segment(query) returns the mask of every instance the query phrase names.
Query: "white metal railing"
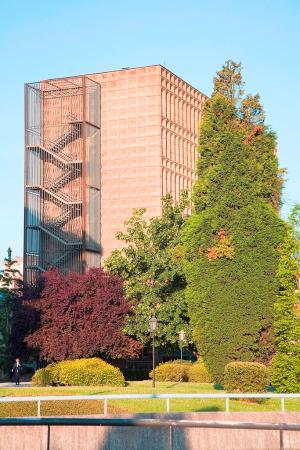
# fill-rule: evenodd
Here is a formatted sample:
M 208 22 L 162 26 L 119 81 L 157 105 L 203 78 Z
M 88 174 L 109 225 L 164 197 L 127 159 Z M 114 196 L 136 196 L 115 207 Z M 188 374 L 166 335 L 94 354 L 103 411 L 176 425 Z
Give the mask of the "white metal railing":
M 300 394 L 283 394 L 266 393 L 260 394 L 256 393 L 242 394 L 237 393 L 203 394 L 192 393 L 190 394 L 158 394 L 152 393 L 154 394 L 134 394 L 88 395 L 62 396 L 48 396 L 14 397 L 0 397 L 0 403 L 23 402 L 37 402 L 37 416 L 40 417 L 41 413 L 41 402 L 46 401 L 59 401 L 82 400 L 98 400 L 104 402 L 103 416 L 107 416 L 108 400 L 122 400 L 145 399 L 166 399 L 166 412 L 170 413 L 170 399 L 221 399 L 225 400 L 225 411 L 230 412 L 229 403 L 230 399 L 281 399 L 281 412 L 285 413 L 285 399 L 300 399 Z

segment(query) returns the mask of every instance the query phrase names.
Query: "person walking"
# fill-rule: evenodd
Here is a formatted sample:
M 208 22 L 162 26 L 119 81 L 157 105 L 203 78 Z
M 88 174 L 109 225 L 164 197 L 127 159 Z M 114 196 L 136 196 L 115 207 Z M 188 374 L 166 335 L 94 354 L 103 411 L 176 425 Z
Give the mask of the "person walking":
M 13 365 L 11 372 L 13 373 L 15 380 L 16 385 L 19 385 L 20 383 L 20 379 L 22 367 L 21 363 L 19 358 L 16 358 L 15 363 Z

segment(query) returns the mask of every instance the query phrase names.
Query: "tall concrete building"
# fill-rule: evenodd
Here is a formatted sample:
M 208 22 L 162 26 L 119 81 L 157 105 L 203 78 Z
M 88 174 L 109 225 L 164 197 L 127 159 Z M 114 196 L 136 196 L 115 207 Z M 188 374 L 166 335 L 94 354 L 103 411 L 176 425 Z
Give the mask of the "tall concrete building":
M 182 189 L 190 189 L 195 178 L 195 170 L 199 124 L 206 96 L 162 66 L 155 65 L 80 76 L 47 80 L 25 85 L 25 216 L 24 265 L 26 281 L 33 282 L 40 272 L 51 266 L 57 266 L 62 272 L 75 271 L 80 272 L 87 267 L 99 265 L 121 243 L 115 239 L 116 232 L 123 229 L 125 220 L 130 217 L 134 209 L 143 207 L 147 209 L 147 218 L 161 214 L 161 197 L 170 191 L 177 200 Z

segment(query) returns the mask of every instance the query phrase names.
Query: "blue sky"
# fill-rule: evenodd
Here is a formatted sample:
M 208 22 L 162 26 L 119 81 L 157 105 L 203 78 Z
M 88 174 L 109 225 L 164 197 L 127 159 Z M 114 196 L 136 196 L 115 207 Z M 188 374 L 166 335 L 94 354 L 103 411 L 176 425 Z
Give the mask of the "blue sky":
M 288 179 L 284 193 L 284 216 L 295 202 L 299 202 L 300 182 L 299 134 L 300 68 L 299 48 L 300 36 L 300 0 L 192 0 L 181 1 L 87 0 L 18 1 L 8 0 L 1 3 L 0 16 L 0 52 L 1 60 L 0 83 L 1 171 L 0 175 L 1 191 L 0 260 L 10 244 L 14 254 L 22 255 L 23 241 L 23 83 L 54 77 L 96 72 L 161 63 L 205 93 L 210 95 L 213 75 L 227 59 L 242 61 L 246 92 L 260 92 L 267 116 L 267 121 L 277 133 L 278 137 L 280 165 L 288 169 Z

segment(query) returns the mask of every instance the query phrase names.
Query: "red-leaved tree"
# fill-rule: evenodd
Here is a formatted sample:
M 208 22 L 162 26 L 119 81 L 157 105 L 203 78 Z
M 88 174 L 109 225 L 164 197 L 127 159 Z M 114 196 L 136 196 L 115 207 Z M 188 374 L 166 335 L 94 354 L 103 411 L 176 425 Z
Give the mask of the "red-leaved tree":
M 129 358 L 138 356 L 141 347 L 140 343 L 126 335 L 123 331 L 125 317 L 132 312 L 122 292 L 122 283 L 119 277 L 105 272 L 101 269 L 93 268 L 83 275 L 72 273 L 65 276 L 55 269 L 51 269 L 44 273 L 44 288 L 40 298 L 32 301 L 32 306 L 39 312 L 40 324 L 38 329 L 27 336 L 25 340 L 29 347 L 38 349 L 42 358 L 55 360 L 54 361 L 84 357 L 100 356 L 108 358 Z

